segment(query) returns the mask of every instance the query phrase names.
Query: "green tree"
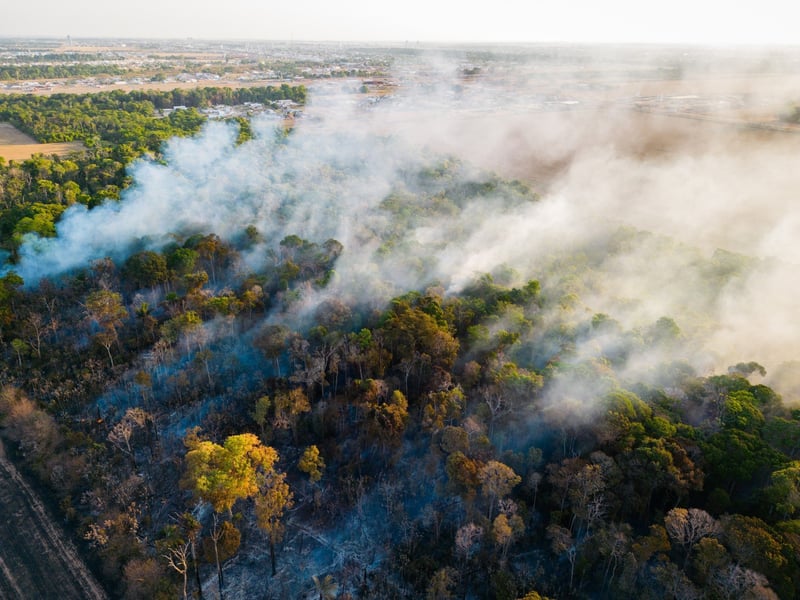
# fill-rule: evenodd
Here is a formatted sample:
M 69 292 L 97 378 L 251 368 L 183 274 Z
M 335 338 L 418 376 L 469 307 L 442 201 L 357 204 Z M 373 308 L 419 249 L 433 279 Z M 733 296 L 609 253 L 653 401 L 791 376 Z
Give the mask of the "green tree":
M 151 287 L 166 282 L 168 278 L 167 260 L 160 254 L 150 251 L 143 251 L 135 254 L 128 258 L 124 264 L 123 269 L 123 274 L 138 288 Z
M 800 510 L 800 461 L 794 461 L 785 468 L 774 471 L 771 476 L 770 485 L 764 489 L 764 495 L 769 507 L 769 514 L 776 512 L 783 519 L 793 518 Z
M 267 396 L 261 396 L 256 401 L 251 417 L 259 427 L 262 438 L 265 433 L 269 408 L 271 407 L 271 399 Z
M 749 391 L 743 390 L 730 392 L 723 404 L 722 417 L 722 425 L 726 428 L 733 428 L 752 433 L 759 433 L 764 426 L 765 420 L 763 415 L 756 405 L 755 397 Z

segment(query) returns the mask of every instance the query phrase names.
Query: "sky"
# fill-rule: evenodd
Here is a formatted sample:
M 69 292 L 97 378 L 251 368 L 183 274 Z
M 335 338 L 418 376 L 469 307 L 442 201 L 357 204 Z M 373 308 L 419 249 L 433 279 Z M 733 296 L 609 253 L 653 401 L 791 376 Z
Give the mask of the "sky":
M 0 1 L 0 6 L 0 37 L 96 37 L 236 39 L 345 41 L 454 42 L 563 42 L 733 44 L 794 44 L 798 43 L 793 16 L 788 14 L 786 0 L 738 3 L 715 0 L 672 0 L 668 2 L 644 2 L 640 0 L 496 0 L 472 4 L 463 0 L 385 0 L 292 0 L 283 1 L 233 0 L 139 0 L 122 4 L 105 0 L 39 0 L 35 2 Z

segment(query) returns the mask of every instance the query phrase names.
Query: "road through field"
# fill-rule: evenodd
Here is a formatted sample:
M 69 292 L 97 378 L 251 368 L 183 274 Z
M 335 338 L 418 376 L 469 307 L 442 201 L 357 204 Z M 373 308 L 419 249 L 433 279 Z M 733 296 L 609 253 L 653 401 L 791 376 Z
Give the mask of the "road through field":
M 0 507 L 2 518 L 0 529 L 0 600 L 14 600 L 28 598 L 62 600 L 102 600 L 108 597 L 79 557 L 75 548 L 60 528 L 51 518 L 40 500 L 5 456 L 3 449 L 0 444 Z

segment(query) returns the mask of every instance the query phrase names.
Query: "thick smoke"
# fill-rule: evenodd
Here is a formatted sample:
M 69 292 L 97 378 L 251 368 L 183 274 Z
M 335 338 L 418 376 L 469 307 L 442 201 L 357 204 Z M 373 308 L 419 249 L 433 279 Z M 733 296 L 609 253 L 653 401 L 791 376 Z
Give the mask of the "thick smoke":
M 611 91 L 599 89 L 553 101 L 539 79 L 515 84 L 498 77 L 464 81 L 458 76 L 463 65 L 440 58 L 415 71 L 403 64 L 398 77 L 407 84 L 391 97 L 366 107 L 350 97 L 342 100 L 324 86 L 310 92 L 315 102 L 286 139 L 271 120 L 255 123 L 256 139 L 238 146 L 234 127 L 212 122 L 196 138 L 173 140 L 166 145 L 164 165 L 141 160 L 132 167 L 133 185 L 120 200 L 89 211 L 75 206 L 64 213 L 55 239 L 30 238 L 20 249 L 19 272 L 27 282 L 86 265 L 88 261 L 108 256 L 118 260 L 141 248 L 161 248 L 178 235 L 213 232 L 233 240 L 252 224 L 266 240 L 244 256 L 244 268 L 258 268 L 283 237 L 294 234 L 318 243 L 334 237 L 344 245 L 333 284 L 323 293 L 305 298 L 306 309 L 330 293 L 377 304 L 397 293 L 434 284 L 456 293 L 477 275 L 511 265 L 521 281 L 534 276 L 551 285 L 559 277 L 542 271 L 560 256 L 581 252 L 590 258 L 595 280 L 582 282 L 580 314 L 609 313 L 626 330 L 647 327 L 663 316 L 672 317 L 687 336 L 705 340 L 687 355 L 701 371 L 755 359 L 770 369 L 797 357 L 796 289 L 800 225 L 800 173 L 794 165 L 800 139 L 796 134 L 748 130 L 724 123 L 629 111 L 633 99 L 649 94 L 652 84 L 628 81 Z M 410 193 L 407 174 L 441 160 L 440 153 L 458 155 L 475 164 L 532 182 L 544 194 L 538 202 L 510 202 L 501 194 L 476 198 L 454 215 L 440 215 L 408 226 L 391 252 L 376 252 L 394 225 L 381 204 L 390 193 Z M 718 249 L 754 258 L 741 273 L 710 293 L 707 270 L 697 265 L 713 260 Z M 651 233 L 608 249 L 621 226 Z M 462 181 L 483 181 L 487 176 L 466 164 L 452 171 Z M 692 79 L 677 80 L 666 92 L 676 94 L 692 90 Z M 717 93 L 712 76 L 697 88 L 697 93 Z M 425 72 L 430 85 L 410 85 Z M 612 92 L 628 100 L 611 99 Z

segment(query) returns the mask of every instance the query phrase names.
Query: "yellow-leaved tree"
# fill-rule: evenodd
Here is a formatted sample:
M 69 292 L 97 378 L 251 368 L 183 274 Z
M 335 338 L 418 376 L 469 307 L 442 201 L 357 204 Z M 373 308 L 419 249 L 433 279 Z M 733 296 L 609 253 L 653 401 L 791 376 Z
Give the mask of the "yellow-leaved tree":
M 222 445 L 198 437 L 195 429 L 186 436 L 184 443 L 188 449 L 185 459 L 186 469 L 180 485 L 189 490 L 201 501 L 209 502 L 217 513 L 231 514 L 233 505 L 240 499 L 256 498 L 256 509 L 259 525 L 269 533 L 274 565 L 274 542 L 279 540 L 284 528 L 280 520 L 284 512 L 292 503 L 292 494 L 285 480 L 285 474 L 276 471 L 275 466 L 279 458 L 277 451 L 272 447 L 263 445 L 257 435 L 247 433 L 229 436 Z M 212 538 L 217 566 L 220 590 L 223 586 L 222 573 L 217 545 L 217 531 L 224 532 L 224 527 L 219 529 L 215 515 Z
M 228 436 L 222 446 L 207 440 L 200 440 L 196 434 L 190 434 L 185 440 L 188 450 L 185 458 L 186 469 L 182 482 L 183 487 L 192 491 L 198 499 L 209 502 L 217 513 L 226 512 L 230 515 L 233 504 L 238 500 L 253 497 L 259 492 L 259 484 L 265 475 L 271 473 L 278 458 L 278 453 L 274 448 L 263 445 L 256 435 L 249 433 Z

